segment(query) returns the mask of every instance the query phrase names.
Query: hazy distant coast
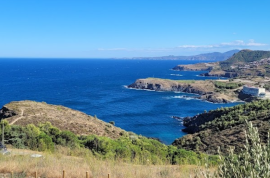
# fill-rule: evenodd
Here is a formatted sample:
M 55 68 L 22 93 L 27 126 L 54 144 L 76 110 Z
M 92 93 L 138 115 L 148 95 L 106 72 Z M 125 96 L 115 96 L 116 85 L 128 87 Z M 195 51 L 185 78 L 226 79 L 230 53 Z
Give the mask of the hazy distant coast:
M 198 60 L 207 61 L 222 61 L 227 59 L 233 55 L 235 53 L 239 52 L 239 50 L 233 50 L 229 51 L 222 53 L 219 52 L 207 53 L 197 55 L 185 56 L 178 56 L 170 55 L 166 56 L 152 57 L 138 57 L 128 58 L 131 59 L 143 59 L 160 60 Z

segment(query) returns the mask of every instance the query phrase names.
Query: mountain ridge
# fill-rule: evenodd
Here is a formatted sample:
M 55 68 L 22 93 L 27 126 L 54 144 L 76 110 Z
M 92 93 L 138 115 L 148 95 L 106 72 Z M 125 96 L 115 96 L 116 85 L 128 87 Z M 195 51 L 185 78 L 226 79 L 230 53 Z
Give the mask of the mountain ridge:
M 130 59 L 144 59 L 161 60 L 205 60 L 216 61 L 220 61 L 228 59 L 230 57 L 235 53 L 239 52 L 239 50 L 235 49 L 236 50 L 231 50 L 226 52 L 220 53 L 222 52 L 203 53 L 202 54 L 187 56 L 176 56 L 172 55 L 156 57 L 134 57 Z

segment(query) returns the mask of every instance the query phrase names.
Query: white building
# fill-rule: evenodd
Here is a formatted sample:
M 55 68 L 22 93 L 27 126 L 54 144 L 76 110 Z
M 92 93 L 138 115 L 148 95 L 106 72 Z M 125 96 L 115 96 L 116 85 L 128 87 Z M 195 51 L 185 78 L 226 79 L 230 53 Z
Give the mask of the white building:
M 265 88 L 262 88 L 250 86 L 244 86 L 242 92 L 246 94 L 253 95 L 251 96 L 264 97 L 265 95 Z

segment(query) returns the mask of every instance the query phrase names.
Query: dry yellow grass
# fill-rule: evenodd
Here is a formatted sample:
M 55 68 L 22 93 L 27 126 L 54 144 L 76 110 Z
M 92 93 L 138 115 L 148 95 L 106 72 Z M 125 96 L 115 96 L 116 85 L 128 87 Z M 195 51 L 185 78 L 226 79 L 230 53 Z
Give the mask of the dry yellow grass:
M 121 133 L 125 132 L 125 131 L 106 122 L 102 121 L 95 117 L 93 117 L 82 112 L 58 105 L 53 105 L 42 102 L 28 101 L 21 101 L 13 102 L 9 103 L 4 106 L 10 110 L 14 111 L 17 115 L 7 118 L 10 124 L 26 126 L 25 125 L 29 124 L 33 124 L 37 125 L 41 123 L 50 122 L 54 126 L 62 130 L 67 130 L 71 131 L 76 134 L 83 135 L 87 135 L 94 134 L 100 136 L 104 136 L 112 138 L 119 138 Z
M 38 174 L 38 177 L 57 178 L 62 178 L 62 171 L 65 170 L 66 178 L 81 178 L 86 177 L 86 171 L 88 171 L 91 178 L 107 178 L 109 173 L 111 178 L 186 178 L 191 176 L 189 175 L 194 175 L 194 171 L 197 166 L 191 165 L 174 166 L 170 165 L 141 165 L 127 164 L 120 160 L 116 161 L 107 160 L 99 160 L 92 156 L 91 153 L 84 150 L 77 150 L 76 154 L 81 155 L 80 157 L 70 156 L 66 156 L 69 154 L 69 150 L 66 148 L 60 148 L 57 153 L 52 154 L 48 153 L 43 153 L 26 150 L 12 149 L 11 151 L 11 155 L 7 156 L 0 156 L 0 172 L 2 175 L 9 176 L 11 171 L 15 173 L 25 173 L 27 177 L 34 177 L 36 170 Z M 35 154 L 36 153 L 41 154 L 45 157 L 41 158 L 31 158 L 31 154 Z

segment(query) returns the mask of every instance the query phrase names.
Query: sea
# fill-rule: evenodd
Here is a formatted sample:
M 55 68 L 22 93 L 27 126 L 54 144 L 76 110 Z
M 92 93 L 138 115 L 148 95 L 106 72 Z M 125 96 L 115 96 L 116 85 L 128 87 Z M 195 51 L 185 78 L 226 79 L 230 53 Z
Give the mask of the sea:
M 12 101 L 31 100 L 42 102 L 43 101 L 49 104 L 61 105 L 78 110 L 90 115 L 95 116 L 106 122 L 114 121 L 116 126 L 128 131 L 148 137 L 157 138 L 166 144 L 170 144 L 177 138 L 181 137 L 187 133 L 181 132 L 184 127 L 181 121 L 174 118 L 171 116 L 185 117 L 222 107 L 230 107 L 240 103 L 216 104 L 192 98 L 197 95 L 178 92 L 160 92 L 145 90 L 130 89 L 126 87 L 139 79 L 150 77 L 178 80 L 201 80 L 216 79 L 216 77 L 202 77 L 198 75 L 206 71 L 174 71 L 170 69 L 179 64 L 191 64 L 209 61 L 171 60 L 142 60 L 120 59 L 46 59 L 23 58 L 21 59 L 5 58 L 1 58 L 0 63 L 0 107 Z

